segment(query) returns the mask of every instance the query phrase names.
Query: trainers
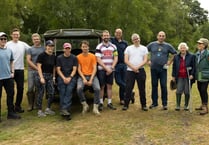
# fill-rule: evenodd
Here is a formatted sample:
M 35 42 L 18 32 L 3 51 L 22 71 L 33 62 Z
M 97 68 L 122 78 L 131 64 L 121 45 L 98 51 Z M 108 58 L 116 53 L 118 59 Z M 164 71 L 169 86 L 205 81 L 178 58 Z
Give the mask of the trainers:
M 128 110 L 128 107 L 127 106 L 123 106 L 122 110 L 124 111 Z
M 38 114 L 38 117 L 46 117 L 46 114 L 41 110 L 39 110 L 37 114 Z
M 115 108 L 112 103 L 109 103 L 107 106 L 108 108 L 112 110 L 116 110 L 116 106 Z
M 50 115 L 55 115 L 55 112 L 50 109 L 51 108 L 46 108 L 45 110 L 45 114 Z
M 149 109 L 153 109 L 157 107 L 158 105 L 151 104 L 149 107 Z
M 71 114 L 65 109 L 64 109 L 60 111 L 60 114 L 64 116 L 69 116 Z
M 143 112 L 144 111 L 148 111 L 148 109 L 145 105 L 144 107 L 142 107 Z
M 163 106 L 163 110 L 168 110 L 168 107 L 167 106 Z
M 103 109 L 103 104 L 101 102 L 98 107 L 99 111 L 102 111 Z

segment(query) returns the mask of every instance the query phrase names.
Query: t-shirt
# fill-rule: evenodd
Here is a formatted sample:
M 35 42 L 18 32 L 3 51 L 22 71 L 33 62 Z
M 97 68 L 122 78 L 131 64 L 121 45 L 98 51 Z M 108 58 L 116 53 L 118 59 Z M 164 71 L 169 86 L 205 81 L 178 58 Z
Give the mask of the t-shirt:
M 28 51 L 26 50 L 30 48 L 30 46 L 24 42 L 20 41 L 14 42 L 15 41 L 10 41 L 8 42 L 7 42 L 5 46 L 7 47 L 5 48 L 8 48 L 12 50 L 14 57 L 14 69 L 17 70 L 24 70 L 24 57 L 26 51 Z
M 37 59 L 36 63 L 38 63 L 42 64 L 41 67 L 43 73 L 51 73 L 52 75 L 53 71 L 55 64 L 55 60 L 56 62 L 55 56 L 54 54 L 50 55 L 49 55 L 45 52 L 44 52 L 40 54 Z
M 11 61 L 13 61 L 14 60 L 12 51 L 10 49 L 4 48 L 0 48 L 0 80 L 11 78 L 11 72 L 10 65 Z
M 174 47 L 170 44 L 165 42 L 161 43 L 158 43 L 156 40 L 155 42 L 151 42 L 151 43 L 147 45 L 148 50 L 151 54 L 151 68 L 157 68 L 162 67 L 167 63 L 168 59 L 169 53 L 173 54 L 177 54 L 177 53 Z
M 57 59 L 56 63 L 56 67 L 61 67 L 60 71 L 61 69 L 61 71 L 64 75 L 66 77 L 70 76 L 71 72 L 73 71 L 73 67 L 78 65 L 78 62 L 76 56 L 75 56 L 72 54 L 71 53 L 69 57 L 65 57 L 64 54 L 62 54 L 58 56 Z
M 110 42 L 109 41 L 108 45 L 106 45 L 103 43 L 98 44 L 96 48 L 96 53 L 94 54 L 98 57 L 100 57 L 103 62 L 107 67 L 111 68 L 114 58 L 114 56 L 118 56 L 117 49 L 115 45 Z M 98 64 L 98 69 L 101 70 L 103 70 L 103 67 L 99 65 Z
M 81 68 L 81 72 L 85 75 L 91 75 L 93 72 L 93 65 L 94 67 L 97 63 L 96 56 L 94 54 L 90 53 L 87 54 L 89 55 L 83 55 L 82 53 L 77 56 L 78 60 L 78 64 L 79 64 Z
M 42 47 L 35 47 L 33 46 L 27 50 L 27 54 L 31 56 L 31 60 L 35 65 L 36 63 L 36 61 L 38 57 L 38 55 L 44 52 L 45 48 L 41 46 Z M 29 65 L 28 68 L 29 70 L 33 70 Z
M 144 56 L 148 54 L 148 51 L 146 47 L 142 45 L 141 45 L 137 47 L 135 45 L 131 45 L 127 47 L 124 53 L 125 54 L 127 54 L 129 59 L 129 61 L 132 65 L 137 66 L 143 62 Z M 131 71 L 133 70 L 129 67 L 127 67 L 127 70 Z

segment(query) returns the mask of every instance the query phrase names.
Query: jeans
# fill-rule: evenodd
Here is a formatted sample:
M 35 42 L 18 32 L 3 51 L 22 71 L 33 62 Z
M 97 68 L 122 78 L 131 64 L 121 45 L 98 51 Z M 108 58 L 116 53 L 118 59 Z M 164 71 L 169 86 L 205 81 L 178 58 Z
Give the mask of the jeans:
M 17 92 L 16 95 L 16 99 L 15 106 L 20 107 L 21 107 L 21 105 L 23 97 L 24 83 L 24 70 L 15 70 L 14 77 L 14 79 L 16 83 L 16 88 Z
M 137 84 L 139 92 L 140 98 L 140 102 L 142 107 L 146 107 L 146 97 L 145 86 L 146 78 L 146 74 L 144 69 L 139 69 L 139 71 L 140 72 L 136 73 L 132 71 L 127 71 L 126 86 L 125 104 L 125 106 L 129 107 L 128 106 L 130 101 L 133 88 L 134 88 L 135 80 L 137 81 Z
M 35 90 L 35 76 L 37 75 L 37 71 L 33 70 L 28 70 L 28 92 L 34 92 Z
M 40 78 L 38 74 L 36 75 L 36 79 L 37 95 L 37 107 L 40 111 L 42 108 L 42 102 L 44 94 L 45 88 L 47 93 L 48 99 L 47 107 L 50 108 L 52 102 L 54 97 L 54 87 L 53 78 L 52 74 L 47 73 L 43 73 L 43 76 L 45 80 L 45 84 L 43 84 L 40 82 Z
M 92 85 L 94 92 L 94 104 L 99 104 L 100 100 L 100 86 L 99 81 L 96 75 L 93 80 Z M 77 81 L 77 93 L 80 99 L 80 102 L 86 101 L 86 99 L 84 93 L 84 88 L 85 86 L 81 77 L 79 77 Z M 85 76 L 85 77 L 88 81 L 90 78 L 90 76 Z
M 117 84 L 119 87 L 119 94 L 120 100 L 124 100 L 125 94 L 125 90 L 126 84 L 125 80 L 126 76 L 126 72 L 127 68 L 126 64 L 122 63 L 120 63 L 116 65 L 115 70 L 115 80 Z
M 160 80 L 161 92 L 162 105 L 165 106 L 167 106 L 167 69 L 159 68 L 155 69 L 151 69 L 151 74 L 152 90 L 152 104 L 156 106 L 158 105 L 158 80 Z
M 14 80 L 10 78 L 11 79 L 6 79 L 0 80 L 0 98 L 1 100 L 2 93 L 2 89 L 4 86 L 7 96 L 7 102 L 8 112 L 13 112 L 14 110 L 13 99 L 14 101 Z M 0 103 L 0 107 L 1 109 L 1 105 Z
M 66 85 L 61 77 L 59 77 L 57 78 L 58 84 L 58 88 L 60 96 L 60 102 L 61 110 L 69 110 L 71 106 L 72 102 L 73 91 L 76 85 L 76 77 L 73 77 L 69 83 L 67 84 Z

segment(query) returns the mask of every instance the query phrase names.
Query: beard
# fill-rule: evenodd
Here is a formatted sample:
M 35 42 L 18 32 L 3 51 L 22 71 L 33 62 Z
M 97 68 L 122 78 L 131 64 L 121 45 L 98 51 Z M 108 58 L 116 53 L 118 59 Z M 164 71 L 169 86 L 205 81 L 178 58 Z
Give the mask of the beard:
M 109 42 L 109 38 L 105 38 L 102 40 L 106 43 Z

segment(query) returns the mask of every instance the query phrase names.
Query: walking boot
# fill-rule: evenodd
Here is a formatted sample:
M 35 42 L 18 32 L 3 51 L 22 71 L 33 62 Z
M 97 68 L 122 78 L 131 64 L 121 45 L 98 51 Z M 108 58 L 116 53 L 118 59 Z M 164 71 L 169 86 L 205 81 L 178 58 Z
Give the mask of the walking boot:
M 85 102 L 87 101 L 85 101 L 81 103 L 83 106 L 82 114 L 85 114 L 89 109 L 89 107 L 87 103 Z
M 180 111 L 180 107 L 181 99 L 181 94 L 176 94 L 176 106 L 175 110 L 178 111 Z
M 207 105 L 203 105 L 202 108 L 202 112 L 201 110 L 200 115 L 206 115 L 208 112 L 208 106 Z
M 93 107 L 93 113 L 96 115 L 100 115 L 100 113 L 98 109 L 98 104 L 94 104 Z
M 189 110 L 189 103 L 190 95 L 189 94 L 185 94 L 185 101 L 184 110 L 187 111 Z
M 195 110 L 203 110 L 202 106 L 203 108 L 203 104 L 199 107 L 195 108 Z

